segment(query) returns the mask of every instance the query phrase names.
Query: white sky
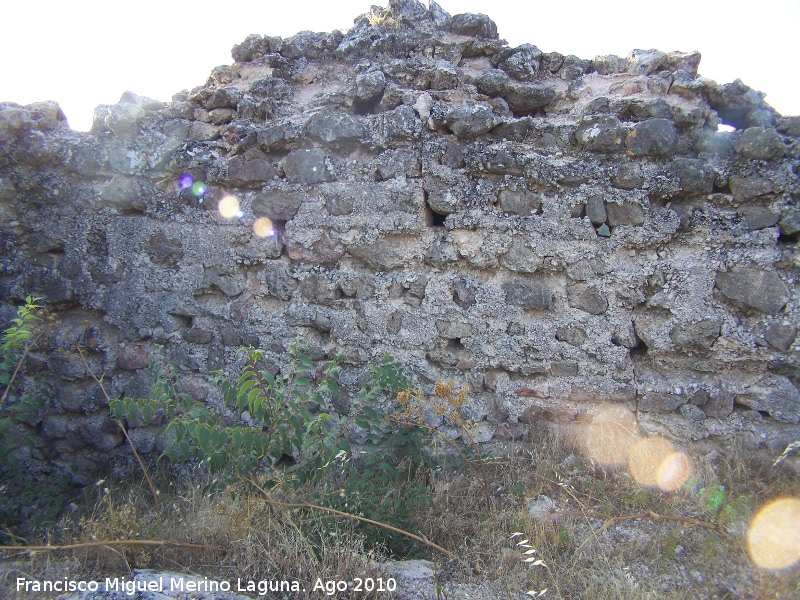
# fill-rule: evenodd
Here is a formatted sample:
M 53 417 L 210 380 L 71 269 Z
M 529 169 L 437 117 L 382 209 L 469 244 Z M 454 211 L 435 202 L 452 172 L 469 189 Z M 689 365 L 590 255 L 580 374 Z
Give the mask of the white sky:
M 324 31 L 347 30 L 356 16 L 369 10 L 371 3 L 385 4 L 389 0 L 193 0 L 99 0 L 6 0 L 2 9 L 3 30 L 0 34 L 0 100 L 23 104 L 50 99 L 60 103 L 74 129 L 88 130 L 95 105 L 116 103 L 125 90 L 166 102 L 176 92 L 204 84 L 213 67 L 231 63 L 230 49 L 251 33 L 290 36 L 301 30 Z M 530 0 L 441 0 L 442 7 L 452 14 L 483 11 L 497 23 L 500 36 L 513 45 L 531 43 L 543 50 L 589 58 L 602 54 L 627 55 L 633 48 L 702 52 L 700 74 L 724 84 L 740 77 L 747 85 L 767 93 L 766 101 L 784 115 L 800 115 L 800 43 L 800 0 L 664 0 L 658 2 L 607 0 L 551 0 L 543 3 Z

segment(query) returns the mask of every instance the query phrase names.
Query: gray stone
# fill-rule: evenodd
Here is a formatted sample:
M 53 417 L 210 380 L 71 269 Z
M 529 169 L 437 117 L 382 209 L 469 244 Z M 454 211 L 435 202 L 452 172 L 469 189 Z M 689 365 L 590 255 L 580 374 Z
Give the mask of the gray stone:
M 531 309 L 542 310 L 551 308 L 553 300 L 553 293 L 548 287 L 520 278 L 514 280 L 506 282 L 502 285 L 502 289 L 506 292 L 506 302 L 524 309 Z
M 644 224 L 645 218 L 643 209 L 637 204 L 626 204 L 606 203 L 607 221 L 611 227 L 616 227 L 620 225 L 629 225 L 640 226 Z
M 208 110 L 223 108 L 231 108 L 235 109 L 242 98 L 242 93 L 236 88 L 229 87 L 216 90 L 209 96 L 205 102 L 205 108 Z
M 356 117 L 347 113 L 340 113 L 324 112 L 318 114 L 311 118 L 308 124 L 308 132 L 310 136 L 322 142 L 332 144 L 350 142 L 360 139 L 364 134 L 364 127 L 361 121 Z
M 672 121 L 664 118 L 654 118 L 637 123 L 627 136 L 625 144 L 629 154 L 634 156 L 653 155 L 667 156 L 673 153 L 677 144 L 677 134 Z
M 721 317 L 713 316 L 693 321 L 680 323 L 673 328 L 670 334 L 670 337 L 677 347 L 682 349 L 709 350 L 720 334 L 722 322 Z
M 228 162 L 228 182 L 233 185 L 238 186 L 251 186 L 260 185 L 267 181 L 275 178 L 276 174 L 275 169 L 264 153 L 256 149 L 249 149 L 242 155 L 231 158 Z
M 266 216 L 274 220 L 288 221 L 295 217 L 303 201 L 303 194 L 296 192 L 277 190 L 270 190 L 255 196 L 252 202 L 252 210 L 258 216 Z
M 625 130 L 620 122 L 616 117 L 608 115 L 600 115 L 582 119 L 575 132 L 575 137 L 579 146 L 593 152 L 609 153 L 621 151 L 625 137 Z
M 458 71 L 452 64 L 447 61 L 441 60 L 437 60 L 431 76 L 431 90 L 446 90 L 458 88 L 459 83 L 459 75 Z
M 150 363 L 150 353 L 148 347 L 140 344 L 127 344 L 119 349 L 117 360 L 117 365 L 120 369 L 127 370 L 135 370 L 147 368 Z
M 538 254 L 535 249 L 531 248 L 524 240 L 518 238 L 513 241 L 508 250 L 500 259 L 500 263 L 505 267 L 512 271 L 526 273 L 532 273 L 536 271 L 542 263 L 542 259 Z
M 482 93 L 491 97 L 495 97 L 504 95 L 509 85 L 509 76 L 505 71 L 498 69 L 491 69 L 481 74 L 476 80 L 476 87 Z
M 568 300 L 570 307 L 579 309 L 592 314 L 596 315 L 604 313 L 608 307 L 608 303 L 605 297 L 601 293 L 585 284 L 577 284 L 567 288 Z
M 498 202 L 502 211 L 510 214 L 514 214 L 522 216 L 529 216 L 536 213 L 542 204 L 542 200 L 540 195 L 526 190 L 520 190 L 502 189 L 498 195 Z
M 509 107 L 517 116 L 530 115 L 534 115 L 542 108 L 548 105 L 556 98 L 557 94 L 555 89 L 549 85 L 543 84 L 517 84 L 511 83 L 507 89 L 505 98 Z
M 593 225 L 598 226 L 604 223 L 607 219 L 607 214 L 602 195 L 593 195 L 588 198 L 585 206 L 586 215 L 590 220 Z
M 751 127 L 742 132 L 735 146 L 736 151 L 746 158 L 761 160 L 775 160 L 783 157 L 786 151 L 786 148 L 781 137 L 774 128 Z
M 467 36 L 489 39 L 498 39 L 497 27 L 493 20 L 483 14 L 463 13 L 465 14 L 457 14 L 452 16 L 447 26 L 448 30 L 454 33 Z
M 484 105 L 477 105 L 475 106 L 457 106 L 448 110 L 444 118 L 444 122 L 456 136 L 462 139 L 471 139 L 488 132 L 495 126 L 497 120 L 492 109 Z
M 767 342 L 773 347 L 783 352 L 787 352 L 796 339 L 797 333 L 796 327 L 792 325 L 777 324 L 773 323 L 766 328 L 765 337 Z
M 764 229 L 776 225 L 780 219 L 781 215 L 764 207 L 758 206 L 750 206 L 742 209 L 741 211 L 744 216 L 748 230 L 753 231 Z
M 556 338 L 557 340 L 566 342 L 574 346 L 581 346 L 586 341 L 587 335 L 585 331 L 579 327 L 575 326 L 564 326 L 556 329 Z
M 793 235 L 800 232 L 800 210 L 793 208 L 789 208 L 782 216 L 779 221 L 780 231 L 782 235 Z
M 287 97 L 291 94 L 291 86 L 283 79 L 278 77 L 271 76 L 257 79 L 251 83 L 250 89 L 250 93 L 255 95 L 264 96 L 275 99 L 283 99 Z
M 192 327 L 185 332 L 183 337 L 188 342 L 196 344 L 209 344 L 213 337 L 213 332 L 202 328 Z
M 745 177 L 734 175 L 729 178 L 729 184 L 735 200 L 738 202 L 746 202 L 772 193 L 774 188 L 772 183 L 769 179 L 760 177 Z
M 386 79 L 384 73 L 379 70 L 375 70 L 364 73 L 356 75 L 356 99 L 364 101 L 374 100 L 382 96 L 386 87 Z
M 700 160 L 692 159 L 678 158 L 671 162 L 680 183 L 681 194 L 685 196 L 702 195 L 710 194 L 713 190 L 715 177 L 713 170 Z
M 328 156 L 322 149 L 307 149 L 305 150 L 295 150 L 289 153 L 283 162 L 283 169 L 287 179 L 290 183 L 312 184 L 316 184 L 335 180 L 335 176 L 330 171 L 327 165 Z
M 724 296 L 738 306 L 745 308 L 753 308 L 765 313 L 775 313 L 783 309 L 790 297 L 788 288 L 775 272 L 748 268 L 737 268 L 727 272 L 718 272 L 716 278 L 716 286 Z
M 504 70 L 512 77 L 521 81 L 529 81 L 535 79 L 538 73 L 543 53 L 535 46 L 528 44 L 524 44 L 514 50 L 513 54 L 504 61 L 499 64 L 499 67 Z
M 610 237 L 611 233 L 611 231 L 608 225 L 604 223 L 604 224 L 600 226 L 597 230 L 597 235 L 601 236 L 602 237 Z
M 645 182 L 645 177 L 640 165 L 637 163 L 626 163 L 619 166 L 616 172 L 612 178 L 612 185 L 617 188 L 629 190 L 642 188 Z
M 735 402 L 758 411 L 766 412 L 774 419 L 781 422 L 793 424 L 800 423 L 800 394 L 797 389 L 787 377 L 773 375 L 766 375 L 748 387 L 747 392 L 736 396 Z
M 648 75 L 658 70 L 666 61 L 666 54 L 660 51 L 653 49 L 648 50 L 636 49 L 631 52 L 627 58 L 627 69 L 629 73 L 636 75 Z

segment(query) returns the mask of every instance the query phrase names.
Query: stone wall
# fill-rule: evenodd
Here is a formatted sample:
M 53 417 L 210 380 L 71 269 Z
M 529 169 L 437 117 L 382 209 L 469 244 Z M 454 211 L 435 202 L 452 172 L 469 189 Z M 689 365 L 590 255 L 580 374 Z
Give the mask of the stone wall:
M 504 44 L 488 16 L 468 14 L 450 16 L 433 2 L 428 10 L 414 0 L 393 0 L 383 20 L 361 16 L 347 34 L 302 32 L 289 39 L 255 35 L 233 48 L 234 65 L 215 68 L 206 85 L 178 94 L 167 104 L 125 93 L 118 105 L 98 107 L 91 133 L 70 131 L 57 104 L 0 105 L 0 295 L 4 323 L 27 294 L 40 296 L 59 314 L 60 324 L 41 343 L 40 368 L 54 376 L 54 395 L 36 429 L 43 441 L 39 460 L 72 464 L 76 482 L 89 482 L 115 452 L 126 452 L 98 386 L 91 380 L 75 348 L 80 344 L 113 396 L 148 394 L 149 360 L 157 345 L 181 369 L 187 389 L 198 399 L 216 399 L 209 372 L 237 367 L 241 347 L 260 346 L 280 366 L 290 341 L 302 334 L 314 360 L 323 361 L 341 350 L 352 360 L 342 373 L 343 394 L 333 404 L 342 413 L 372 364 L 386 351 L 403 361 L 417 386 L 429 391 L 440 378 L 470 386 L 469 416 L 478 422 L 478 441 L 521 439 L 536 422 L 572 423 L 604 402 L 621 402 L 636 412 L 642 428 L 684 441 L 740 439 L 775 456 L 800 433 L 796 330 L 800 308 L 795 282 L 798 272 L 800 118 L 781 117 L 740 80 L 723 86 L 698 76 L 699 54 L 634 50 L 627 58 L 604 56 L 590 60 Z M 142 452 L 152 451 L 157 438 L 153 428 L 133 427 L 130 434 Z M 733 132 L 718 132 L 720 122 L 736 127 Z M 217 210 L 228 195 L 226 215 Z

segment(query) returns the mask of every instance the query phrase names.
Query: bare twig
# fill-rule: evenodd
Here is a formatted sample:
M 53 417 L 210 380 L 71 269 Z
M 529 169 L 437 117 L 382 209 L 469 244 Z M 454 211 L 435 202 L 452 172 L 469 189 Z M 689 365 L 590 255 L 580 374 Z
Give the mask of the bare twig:
M 342 517 L 367 523 L 390 530 L 415 540 L 442 553 L 451 558 L 457 558 L 454 554 L 442 547 L 429 540 L 423 535 L 417 535 L 384 523 L 330 508 L 311 504 L 307 502 L 297 502 L 293 503 L 274 500 L 267 491 L 262 488 L 255 480 L 249 479 L 250 483 L 255 486 L 264 497 L 264 501 L 271 505 L 286 508 L 301 508 L 325 512 Z
M 4 403 L 8 397 L 13 384 L 26 358 L 30 351 L 42 335 L 45 332 L 40 331 L 33 340 L 27 341 L 22 355 L 19 360 L 6 388 L 0 400 L 0 404 Z
M 404 421 L 392 420 L 397 424 L 402 426 L 419 427 L 425 428 L 441 437 L 444 441 L 454 449 L 481 483 L 483 489 L 487 511 L 490 515 L 493 509 L 486 476 L 483 466 L 483 462 L 479 455 L 479 463 L 481 467 L 481 472 L 480 474 L 472 463 L 458 446 L 453 439 L 441 432 L 436 428 L 429 425 Z M 475 447 L 468 432 L 466 432 L 470 439 L 475 451 Z
M 142 470 L 154 499 L 156 510 L 160 510 L 160 505 L 157 492 L 146 468 L 122 422 L 118 418 L 113 421 L 119 426 Z M 90 375 L 99 386 L 107 402 L 110 404 L 111 400 L 103 385 L 102 380 L 106 374 L 103 374 L 99 379 L 92 370 L 80 346 L 77 349 L 86 368 Z

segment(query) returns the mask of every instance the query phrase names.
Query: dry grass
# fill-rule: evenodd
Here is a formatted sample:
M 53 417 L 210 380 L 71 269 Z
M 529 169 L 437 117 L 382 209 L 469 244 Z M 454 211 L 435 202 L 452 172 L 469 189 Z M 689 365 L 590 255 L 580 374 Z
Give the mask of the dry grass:
M 748 524 L 761 506 L 780 496 L 800 497 L 800 483 L 784 471 L 753 462 L 741 451 L 713 460 L 692 458 L 692 476 L 686 485 L 671 494 L 637 484 L 624 470 L 598 467 L 563 440 L 542 431 L 511 451 L 484 462 L 494 510 L 486 512 L 483 483 L 468 469 L 432 472 L 427 483 L 434 503 L 418 520 L 420 533 L 460 557 L 452 562 L 419 546 L 417 553 L 438 563 L 438 578 L 445 592 L 460 583 L 491 581 L 508 598 L 522 598 L 525 591 L 548 589 L 545 598 L 590 598 L 602 600 L 641 598 L 795 598 L 800 590 L 800 567 L 779 572 L 756 568 L 748 556 L 745 539 Z M 127 575 L 134 568 L 165 569 L 225 579 L 295 579 L 313 582 L 317 577 L 343 579 L 377 573 L 373 565 L 382 553 L 364 548 L 364 527 L 351 521 L 270 507 L 243 486 L 235 486 L 214 497 L 202 493 L 208 480 L 201 475 L 179 477 L 164 470 L 155 477 L 163 508 L 156 512 L 147 486 L 135 481 L 106 481 L 86 491 L 83 501 L 47 536 L 50 543 L 121 539 L 157 539 L 205 544 L 206 550 L 147 548 L 82 549 L 68 555 L 7 556 L 17 562 L 6 575 L 6 587 L 17 575 L 82 578 Z M 594 516 L 552 516 L 537 520 L 528 514 L 529 501 L 545 494 L 554 501 L 557 511 L 595 511 L 618 516 L 646 511 L 716 522 L 717 531 L 653 518 L 609 523 Z M 515 544 L 524 538 L 544 565 L 530 567 L 523 562 L 523 549 Z M 512 540 L 513 532 L 525 534 Z

